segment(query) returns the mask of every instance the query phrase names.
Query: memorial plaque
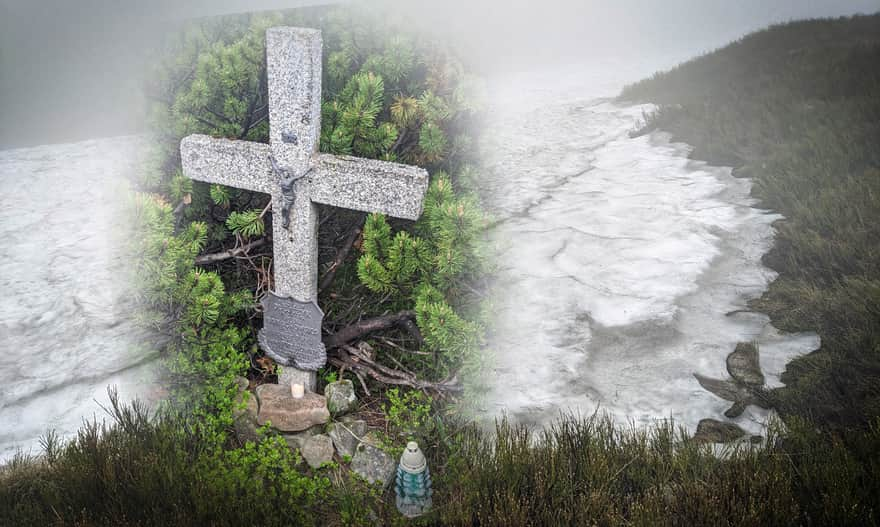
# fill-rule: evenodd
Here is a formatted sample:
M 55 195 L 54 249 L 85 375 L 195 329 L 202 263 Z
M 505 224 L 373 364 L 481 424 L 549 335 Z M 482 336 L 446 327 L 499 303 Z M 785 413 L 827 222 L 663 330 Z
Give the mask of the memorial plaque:
M 321 324 L 324 314 L 315 302 L 303 302 L 290 297 L 281 297 L 269 292 L 262 301 L 264 324 L 258 335 L 260 345 L 267 355 L 280 364 L 295 364 L 302 369 L 316 370 L 326 363 L 326 352 L 321 337 Z

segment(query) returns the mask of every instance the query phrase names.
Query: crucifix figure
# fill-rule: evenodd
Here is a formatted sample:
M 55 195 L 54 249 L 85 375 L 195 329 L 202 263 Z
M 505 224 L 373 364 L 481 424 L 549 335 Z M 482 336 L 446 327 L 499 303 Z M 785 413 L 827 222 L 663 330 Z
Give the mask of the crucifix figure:
M 317 203 L 414 220 L 420 216 L 428 181 L 427 171 L 417 167 L 375 160 L 319 153 L 321 101 L 322 40 L 320 30 L 276 26 L 267 30 L 266 44 L 269 97 L 269 144 L 215 138 L 204 135 L 190 135 L 180 142 L 183 173 L 191 179 L 271 194 L 272 202 L 274 289 L 264 300 L 264 326 L 260 333 L 260 343 L 266 353 L 283 366 L 281 384 L 296 382 L 315 390 L 315 371 L 326 363 L 326 354 L 320 339 L 320 322 L 323 315 L 317 305 Z

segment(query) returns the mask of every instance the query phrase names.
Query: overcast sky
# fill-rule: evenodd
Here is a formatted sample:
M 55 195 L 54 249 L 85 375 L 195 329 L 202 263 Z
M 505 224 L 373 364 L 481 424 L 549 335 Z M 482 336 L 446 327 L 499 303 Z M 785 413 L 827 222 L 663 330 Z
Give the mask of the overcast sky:
M 318 1 L 267 0 L 0 0 L 0 148 L 53 142 L 116 134 L 137 129 L 136 98 L 149 48 L 155 44 L 162 30 L 185 18 L 322 3 Z M 706 51 L 770 23 L 808 17 L 835 16 L 880 11 L 880 0 L 622 0 L 601 2 L 596 0 L 449 0 L 443 1 L 365 0 L 369 3 L 393 4 L 393 13 L 414 18 L 420 29 L 454 39 L 480 63 L 494 68 L 521 69 L 548 62 L 570 62 L 576 59 L 687 56 Z

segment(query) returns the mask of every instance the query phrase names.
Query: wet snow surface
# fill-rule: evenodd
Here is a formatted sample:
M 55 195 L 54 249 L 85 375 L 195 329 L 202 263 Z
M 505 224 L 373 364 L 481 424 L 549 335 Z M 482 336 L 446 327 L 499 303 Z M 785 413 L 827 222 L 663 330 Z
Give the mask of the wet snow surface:
M 120 224 L 126 199 L 125 180 L 138 166 L 144 142 L 132 136 L 0 151 L 0 232 L 4 241 L 0 246 L 0 340 L 0 462 L 8 460 L 18 448 L 30 453 L 39 453 L 38 438 L 52 428 L 63 438 L 71 434 L 87 419 L 107 417 L 100 405 L 108 406 L 107 386 L 117 386 L 122 400 L 147 393 L 152 381 L 152 354 L 137 345 L 145 336 L 134 327 L 131 297 L 125 276 L 132 259 L 125 256 L 126 235 Z
M 488 139 L 482 145 L 488 168 L 483 193 L 498 223 L 491 235 L 499 253 L 494 329 L 490 339 L 495 354 L 492 391 L 487 402 L 491 416 L 504 413 L 521 422 L 545 424 L 562 412 L 606 412 L 622 424 L 648 424 L 667 417 L 693 431 L 701 418 L 725 419 L 722 414 L 731 404 L 702 389 L 692 373 L 727 379 L 725 359 L 739 341 L 756 341 L 760 348 L 760 361 L 769 385 L 776 386 L 788 360 L 819 347 L 815 334 L 781 335 L 762 314 L 745 311 L 747 300 L 760 296 L 776 275 L 759 261 L 773 243 L 772 222 L 781 216 L 754 207 L 749 180 L 731 177 L 731 169 L 688 160 L 689 147 L 660 133 L 629 139 L 650 106 L 623 106 L 584 93 L 614 93 L 613 82 L 597 89 L 594 79 L 567 79 L 551 89 L 548 78 L 528 75 L 505 81 L 490 118 Z M 751 406 L 735 423 L 759 434 L 768 412 Z

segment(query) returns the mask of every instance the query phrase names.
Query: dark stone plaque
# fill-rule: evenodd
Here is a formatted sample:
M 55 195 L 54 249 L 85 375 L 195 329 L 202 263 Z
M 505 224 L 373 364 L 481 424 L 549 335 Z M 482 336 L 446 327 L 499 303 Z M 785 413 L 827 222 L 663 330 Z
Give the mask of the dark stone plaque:
M 270 292 L 262 301 L 264 321 L 263 326 L 258 335 L 259 344 L 268 356 L 282 365 L 291 365 L 303 370 L 316 370 L 326 363 L 326 352 L 321 337 L 321 324 L 324 314 L 314 302 L 304 302 L 288 297 L 280 297 Z

